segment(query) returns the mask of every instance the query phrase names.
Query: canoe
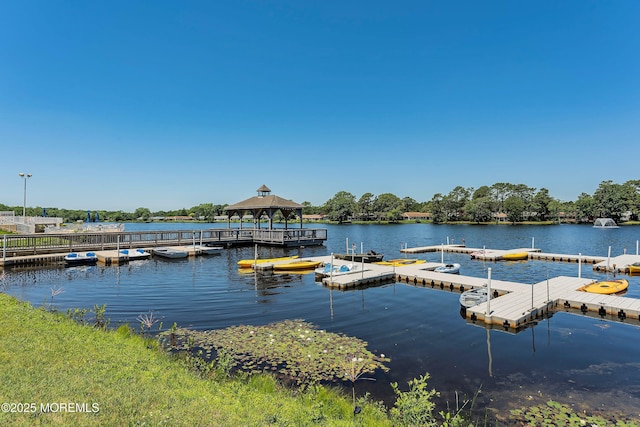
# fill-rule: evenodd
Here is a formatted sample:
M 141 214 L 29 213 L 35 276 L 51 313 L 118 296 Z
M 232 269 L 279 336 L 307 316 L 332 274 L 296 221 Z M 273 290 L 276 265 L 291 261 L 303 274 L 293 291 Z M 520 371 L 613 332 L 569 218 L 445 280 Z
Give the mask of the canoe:
M 426 260 L 418 259 L 394 259 L 392 260 L 377 262 L 374 264 L 389 266 L 402 266 L 427 263 L 426 262 Z
M 589 285 L 584 286 L 578 290 L 580 290 L 592 293 L 603 294 L 615 294 L 623 292 L 628 288 L 629 284 L 627 280 L 623 279 L 613 280 L 596 282 Z
M 488 300 L 488 287 L 482 287 L 480 288 L 476 288 L 466 291 L 462 293 L 459 299 L 460 305 L 466 308 L 472 307 L 483 303 Z
M 434 271 L 436 272 L 454 274 L 459 274 L 460 270 L 460 264 L 458 263 L 455 263 L 451 264 L 447 264 L 437 267 Z
M 505 254 L 500 258 L 503 260 L 511 261 L 520 260 L 524 260 L 528 259 L 529 253 L 527 252 L 519 252 L 517 253 L 509 253 Z
M 299 270 L 305 270 L 314 269 L 320 265 L 321 261 L 298 260 L 300 261 L 295 261 L 279 263 L 273 265 L 273 271 L 280 271 L 284 270 L 288 271 Z
M 151 249 L 153 254 L 162 257 L 172 259 L 185 258 L 189 255 L 187 251 L 173 248 L 169 247 L 159 247 Z
M 639 262 L 628 265 L 628 269 L 629 273 L 633 275 L 636 274 L 634 275 L 640 274 L 640 262 Z
M 253 260 L 255 259 L 246 259 L 238 261 L 236 264 L 242 268 L 250 268 L 256 263 L 261 263 L 274 262 L 292 260 L 298 258 L 297 254 L 296 256 L 292 256 L 275 258 L 268 258 Z

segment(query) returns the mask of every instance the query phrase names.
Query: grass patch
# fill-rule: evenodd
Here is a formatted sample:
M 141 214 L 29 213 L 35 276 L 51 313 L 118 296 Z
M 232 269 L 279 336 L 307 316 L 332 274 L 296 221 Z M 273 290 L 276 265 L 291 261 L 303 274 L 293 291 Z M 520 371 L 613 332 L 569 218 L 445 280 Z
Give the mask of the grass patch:
M 135 334 L 127 327 L 107 331 L 87 325 L 81 325 L 60 314 L 37 309 L 4 294 L 0 294 L 0 365 L 0 402 L 15 403 L 14 409 L 24 412 L 0 412 L 0 425 L 75 425 L 92 426 L 115 425 L 170 425 L 174 426 L 225 425 L 259 426 L 280 425 L 384 426 L 392 424 L 380 405 L 359 403 L 363 409 L 354 421 L 353 406 L 350 397 L 336 390 L 318 386 L 310 387 L 303 392 L 282 387 L 274 378 L 266 375 L 230 377 L 195 370 L 183 359 L 172 357 L 158 349 L 156 342 Z M 43 412 L 40 404 L 47 405 L 57 412 Z M 63 408 L 62 404 L 70 404 L 74 412 Z

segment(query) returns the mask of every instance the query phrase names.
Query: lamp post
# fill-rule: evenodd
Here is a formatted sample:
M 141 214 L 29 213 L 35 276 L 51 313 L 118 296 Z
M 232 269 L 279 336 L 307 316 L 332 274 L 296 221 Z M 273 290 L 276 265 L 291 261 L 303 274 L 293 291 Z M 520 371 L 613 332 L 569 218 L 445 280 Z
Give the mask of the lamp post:
M 26 173 L 19 173 L 19 176 L 23 178 L 24 180 L 24 191 L 23 212 L 23 222 L 27 223 L 26 222 L 26 199 L 27 183 L 27 179 L 33 176 L 29 173 L 25 174 Z

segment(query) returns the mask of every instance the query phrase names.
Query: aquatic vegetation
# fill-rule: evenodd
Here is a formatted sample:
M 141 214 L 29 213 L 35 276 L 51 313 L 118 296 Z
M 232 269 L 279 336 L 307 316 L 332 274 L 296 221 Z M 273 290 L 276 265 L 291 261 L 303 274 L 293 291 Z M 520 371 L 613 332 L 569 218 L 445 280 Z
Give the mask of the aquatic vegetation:
M 531 425 L 546 427 L 557 426 L 597 426 L 601 427 L 608 426 L 623 427 L 640 426 L 640 421 L 637 420 L 604 418 L 600 416 L 575 413 L 568 405 L 559 403 L 554 401 L 548 401 L 547 403 L 527 408 L 511 410 L 511 414 L 510 421 L 517 421 Z
M 378 356 L 367 350 L 367 343 L 359 339 L 318 329 L 312 324 L 299 320 L 286 320 L 262 326 L 253 326 L 241 325 L 218 330 L 200 331 L 179 328 L 169 334 L 163 332 L 163 336 L 175 337 L 176 348 L 193 351 L 197 348 L 203 351 L 204 357 L 211 358 L 214 352 L 218 354 L 223 350 L 226 357 L 231 357 L 241 370 L 251 373 L 269 371 L 293 381 L 299 385 L 308 385 L 323 381 L 338 381 L 342 380 L 354 382 L 365 374 L 374 372 L 378 369 L 388 370 L 384 363 L 391 360 L 382 354 Z

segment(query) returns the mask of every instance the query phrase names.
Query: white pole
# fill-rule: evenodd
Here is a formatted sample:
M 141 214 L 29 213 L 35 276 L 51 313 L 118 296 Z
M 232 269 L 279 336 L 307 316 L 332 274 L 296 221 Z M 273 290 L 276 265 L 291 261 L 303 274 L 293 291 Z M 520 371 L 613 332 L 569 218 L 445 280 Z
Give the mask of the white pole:
M 334 265 L 334 257 L 333 253 L 331 253 L 331 257 L 330 272 L 330 286 L 332 282 L 332 281 Z
M 639 242 L 637 239 L 636 244 L 636 255 L 639 255 Z
M 487 316 L 490 316 L 491 314 L 490 306 L 491 294 L 491 268 L 488 268 L 488 287 L 487 291 L 488 295 L 487 302 Z
M 608 271 L 610 266 L 611 250 L 611 246 L 609 246 L 608 249 L 607 265 L 607 269 Z
M 349 251 L 349 240 L 347 236 L 346 241 L 346 252 L 348 255 Z
M 254 269 L 257 264 L 258 252 L 258 248 L 257 244 L 255 244 L 254 251 Z
M 578 278 L 581 278 L 581 263 L 582 257 L 581 253 L 579 253 L 578 266 Z
M 534 249 L 535 249 L 535 237 L 532 237 L 532 244 L 531 248 Z
M 361 244 L 361 254 L 364 254 L 363 243 L 362 241 Z
M 366 257 L 362 256 L 361 259 L 361 279 L 365 278 L 364 277 L 364 258 Z
M 447 245 L 449 245 L 449 236 L 447 236 Z
M 441 248 L 441 263 L 444 264 L 444 246 L 442 243 Z

